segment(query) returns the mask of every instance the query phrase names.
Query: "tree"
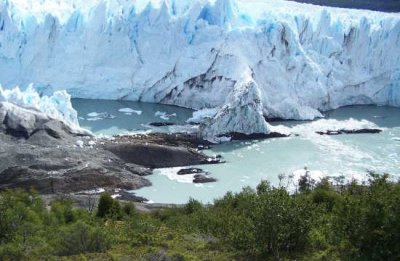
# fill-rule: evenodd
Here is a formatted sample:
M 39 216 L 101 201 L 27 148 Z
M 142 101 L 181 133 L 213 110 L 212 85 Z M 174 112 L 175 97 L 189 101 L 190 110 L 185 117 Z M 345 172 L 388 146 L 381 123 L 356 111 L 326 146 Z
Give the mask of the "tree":
M 114 200 L 109 193 L 102 193 L 100 197 L 97 212 L 97 217 L 106 218 L 104 217 L 120 218 L 121 216 L 121 207 L 118 201 Z

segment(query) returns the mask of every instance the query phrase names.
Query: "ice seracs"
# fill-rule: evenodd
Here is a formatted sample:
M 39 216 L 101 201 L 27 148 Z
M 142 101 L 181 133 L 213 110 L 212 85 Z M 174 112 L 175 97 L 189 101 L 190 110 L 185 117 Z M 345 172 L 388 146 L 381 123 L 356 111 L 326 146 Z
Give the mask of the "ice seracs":
M 400 106 L 400 15 L 360 10 L 340 9 L 301 4 L 279 0 L 208 0 L 180 1 L 142 0 L 134 1 L 112 0 L 103 1 L 63 0 L 34 1 L 30 0 L 0 0 L 0 83 L 8 87 L 33 83 L 40 94 L 49 94 L 62 89 L 67 90 L 73 97 L 92 98 L 123 99 L 179 105 L 209 113 L 207 124 L 202 127 L 204 135 L 217 135 L 225 132 L 242 131 L 251 132 L 268 131 L 268 126 L 263 121 L 264 117 L 291 119 L 312 119 L 322 116 L 321 112 L 342 106 L 357 104 L 372 104 Z M 243 97 L 244 101 L 238 102 L 235 97 Z M 248 109 L 243 108 L 242 103 L 250 105 Z M 246 89 L 257 95 L 248 95 Z M 247 97 L 257 97 L 257 102 Z
M 251 81 L 238 85 L 238 89 L 231 93 L 230 97 L 228 97 L 226 104 L 212 116 L 202 121 L 200 128 L 201 134 L 206 138 L 211 139 L 218 136 L 224 135 L 228 135 L 232 133 L 241 133 L 245 134 L 260 133 L 269 133 L 269 127 L 263 116 L 263 108 L 262 108 L 260 91 L 255 82 Z
M 74 130 L 79 131 L 84 131 L 79 126 L 77 112 L 73 109 L 70 98 L 70 95 L 64 91 L 57 91 L 51 96 L 40 96 L 35 90 L 32 85 L 30 85 L 26 90 L 22 90 L 18 87 L 11 89 L 5 89 L 0 86 L 0 103 L 7 107 L 15 108 L 14 105 L 27 110 L 34 111 L 38 114 L 63 122 Z M 10 118 L 18 118 L 23 120 L 22 114 L 24 114 L 28 117 L 34 117 L 33 114 L 24 113 L 20 108 L 18 111 L 10 109 L 10 113 L 18 113 L 22 115 Z

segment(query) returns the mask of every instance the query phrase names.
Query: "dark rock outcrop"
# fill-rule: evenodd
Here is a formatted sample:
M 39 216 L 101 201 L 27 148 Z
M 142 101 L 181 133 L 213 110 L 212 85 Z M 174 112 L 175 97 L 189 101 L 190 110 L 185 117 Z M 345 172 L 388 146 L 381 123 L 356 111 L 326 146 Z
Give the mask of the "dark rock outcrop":
M 204 173 L 206 172 L 202 169 L 198 168 L 187 168 L 179 170 L 177 174 L 180 175 L 184 175 L 195 174 Z
M 177 147 L 154 144 L 126 143 L 114 144 L 105 146 L 105 149 L 108 150 L 126 162 L 140 165 L 152 168 L 174 167 L 204 164 L 207 162 L 208 157 L 194 149 L 183 147 Z
M 115 172 L 111 172 L 107 169 L 90 167 L 84 168 L 68 168 L 62 169 L 58 166 L 49 168 L 58 170 L 47 171 L 47 168 L 27 167 L 11 167 L 0 173 L 1 178 L 0 183 L 0 189 L 9 188 L 22 188 L 27 190 L 34 189 L 41 194 L 72 193 L 99 188 L 117 188 L 129 190 L 151 185 L 149 181 L 135 174 L 125 171 L 121 169 L 119 173 Z
M 207 175 L 198 174 L 194 176 L 193 183 L 206 183 L 215 182 L 218 180 L 214 178 Z
M 249 134 L 234 132 L 232 132 L 227 134 L 221 135 L 218 137 L 229 137 L 233 140 L 244 140 L 259 139 L 278 138 L 289 137 L 290 135 L 274 132 L 266 133 L 257 133 Z
M 171 126 L 175 125 L 175 123 L 169 122 L 152 122 L 148 124 L 151 126 L 158 127 Z

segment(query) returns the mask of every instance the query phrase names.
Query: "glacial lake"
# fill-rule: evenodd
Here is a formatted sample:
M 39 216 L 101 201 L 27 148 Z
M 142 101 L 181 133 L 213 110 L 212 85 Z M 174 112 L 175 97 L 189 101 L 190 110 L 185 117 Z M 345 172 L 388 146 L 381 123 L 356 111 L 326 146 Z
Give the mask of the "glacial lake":
M 232 142 L 214 146 L 205 152 L 210 155 L 222 155 L 227 162 L 224 164 L 199 166 L 219 180 L 215 183 L 193 184 L 190 176 L 180 176 L 176 174 L 180 168 L 159 169 L 155 170 L 153 175 L 148 177 L 153 186 L 134 191 L 138 195 L 157 203 L 186 203 L 190 197 L 206 203 L 224 195 L 228 191 L 238 192 L 245 186 L 255 187 L 262 180 L 268 180 L 274 185 L 280 184 L 278 175 L 295 176 L 291 179 L 286 177 L 281 183 L 291 189 L 295 189 L 295 178 L 304 173 L 306 167 L 313 178 L 318 179 L 325 176 L 334 177 L 344 176 L 348 180 L 355 178 L 361 182 L 368 179 L 367 170 L 389 173 L 395 178 L 400 177 L 400 108 L 369 106 L 350 106 L 327 112 L 325 119 L 337 123 L 351 124 L 352 120 L 369 122 L 384 130 L 379 134 L 361 134 L 329 136 L 323 136 L 316 134 L 312 122 L 298 122 L 294 121 L 274 122 L 273 125 L 282 125 L 296 129 L 301 129 L 302 133 L 298 136 L 263 140 Z M 98 134 L 110 135 L 144 131 L 176 131 L 176 126 L 156 128 L 147 125 L 151 122 L 173 122 L 181 125 L 191 116 L 192 110 L 165 105 L 120 101 L 79 100 L 75 99 L 73 104 L 80 117 L 80 125 Z M 137 112 L 128 113 L 118 111 L 125 108 L 129 108 Z M 102 117 L 96 117 L 100 112 Z

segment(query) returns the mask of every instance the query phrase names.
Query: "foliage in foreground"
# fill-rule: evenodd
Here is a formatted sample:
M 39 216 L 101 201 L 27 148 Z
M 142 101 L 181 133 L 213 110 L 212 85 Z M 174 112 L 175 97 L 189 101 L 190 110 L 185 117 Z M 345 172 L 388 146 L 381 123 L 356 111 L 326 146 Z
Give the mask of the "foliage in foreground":
M 307 179 L 302 179 L 301 188 L 297 194 L 291 195 L 283 188 L 275 188 L 263 181 L 255 190 L 248 188 L 237 194 L 229 193 L 209 206 L 205 206 L 192 199 L 183 208 L 167 209 L 150 213 L 138 213 L 132 204 L 120 204 L 105 193 L 100 199 L 97 212 L 74 208 L 71 201 L 67 199 L 59 199 L 46 206 L 37 194 L 18 191 L 4 191 L 0 193 L 0 260 L 43 259 L 55 260 L 62 259 L 84 260 L 88 259 L 105 260 L 280 260 L 400 260 L 400 184 L 389 181 L 387 176 L 372 175 L 370 185 L 366 186 L 354 183 L 343 186 L 333 186 L 326 179 L 310 186 Z

